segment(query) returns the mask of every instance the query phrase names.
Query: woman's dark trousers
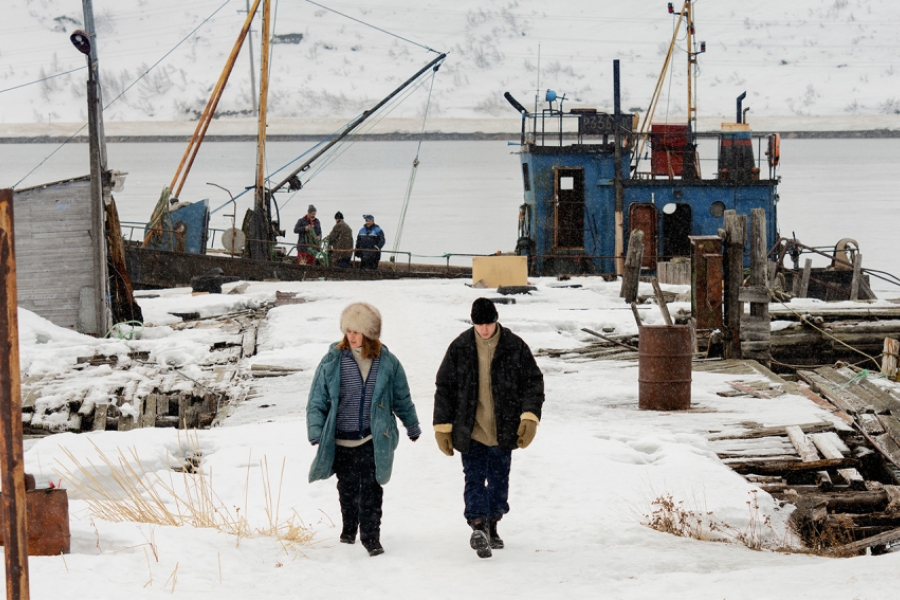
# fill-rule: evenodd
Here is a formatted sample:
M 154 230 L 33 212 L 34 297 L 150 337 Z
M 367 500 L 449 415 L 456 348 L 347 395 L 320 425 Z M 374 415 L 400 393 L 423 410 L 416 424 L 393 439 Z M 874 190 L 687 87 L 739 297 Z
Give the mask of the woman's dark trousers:
M 379 541 L 382 512 L 383 488 L 376 480 L 373 442 L 369 441 L 362 445 L 354 448 L 336 446 L 335 451 L 334 469 L 337 476 L 337 485 L 343 521 L 343 533 L 355 535 L 358 528 L 360 535 L 360 541 L 364 544 L 369 541 Z

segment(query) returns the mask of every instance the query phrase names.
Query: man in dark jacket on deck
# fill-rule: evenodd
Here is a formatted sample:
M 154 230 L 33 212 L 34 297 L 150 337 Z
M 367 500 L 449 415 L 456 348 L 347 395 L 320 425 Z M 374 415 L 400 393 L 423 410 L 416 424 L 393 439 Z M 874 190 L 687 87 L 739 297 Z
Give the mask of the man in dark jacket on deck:
M 474 326 L 462 333 L 450 344 L 437 374 L 433 424 L 437 443 L 442 452 L 452 457 L 455 448 L 461 453 L 465 480 L 465 518 L 473 530 L 469 543 L 481 558 L 491 557 L 492 549 L 504 548 L 504 543 L 497 533 L 497 522 L 509 511 L 508 492 L 512 449 L 527 447 L 535 437 L 544 399 L 543 376 L 527 344 L 520 338 L 498 323 L 498 313 L 492 301 L 480 297 L 472 304 L 471 317 Z
M 385 244 L 385 236 L 382 230 L 374 221 L 374 215 L 367 214 L 363 216 L 365 223 L 358 233 L 356 243 L 356 257 L 360 259 L 362 269 L 367 269 L 376 270 L 380 261 L 381 250 Z
M 326 238 L 331 244 L 334 263 L 341 268 L 346 268 L 350 267 L 353 245 L 352 229 L 345 221 L 342 213 L 339 210 L 335 215 L 335 219 L 336 223 L 330 233 Z
M 320 221 L 316 217 L 317 210 L 315 206 L 311 204 L 308 207 L 308 212 L 296 224 L 294 230 L 299 236 L 297 247 L 298 252 L 297 259 L 298 264 L 314 265 L 315 261 L 315 257 L 313 253 L 318 250 L 318 246 L 322 233 Z

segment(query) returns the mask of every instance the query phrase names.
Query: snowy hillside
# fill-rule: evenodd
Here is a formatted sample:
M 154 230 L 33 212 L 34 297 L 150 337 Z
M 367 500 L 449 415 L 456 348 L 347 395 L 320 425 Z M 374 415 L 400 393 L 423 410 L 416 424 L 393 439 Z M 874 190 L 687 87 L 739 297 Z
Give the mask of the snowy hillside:
M 567 97 L 566 107 L 581 105 L 612 109 L 612 59 L 621 60 L 623 110 L 645 110 L 658 77 L 675 22 L 662 0 L 544 2 L 537 0 L 392 0 L 385 2 L 343 0 L 328 7 L 400 37 L 395 37 L 314 4 L 298 1 L 273 3 L 274 33 L 282 43 L 274 44 L 269 108 L 271 119 L 352 118 L 437 56 L 422 46 L 450 54 L 435 80 L 429 115 L 442 119 L 517 119 L 502 95 L 508 91 L 531 107 L 536 89 L 552 88 Z M 812 0 L 740 2 L 694 2 L 697 41 L 705 40 L 707 52 L 699 56 L 698 105 L 700 115 L 733 116 L 736 96 L 745 90 L 751 117 L 862 116 L 900 114 L 900 61 L 897 56 L 900 4 L 887 0 Z M 245 17 L 246 0 L 94 0 L 104 102 L 115 100 L 106 112 L 106 122 L 191 120 L 201 112 Z M 82 3 L 77 0 L 6 0 L 0 33 L 0 124 L 77 122 L 86 120 L 84 58 L 69 44 L 69 33 L 83 25 Z M 250 56 L 243 50 L 220 105 L 220 114 L 247 117 L 252 111 Z M 657 116 L 682 116 L 686 109 L 684 39 L 674 57 L 676 76 L 666 81 Z M 390 117 L 420 118 L 428 97 L 428 82 Z M 254 60 L 259 63 L 259 19 L 253 26 Z

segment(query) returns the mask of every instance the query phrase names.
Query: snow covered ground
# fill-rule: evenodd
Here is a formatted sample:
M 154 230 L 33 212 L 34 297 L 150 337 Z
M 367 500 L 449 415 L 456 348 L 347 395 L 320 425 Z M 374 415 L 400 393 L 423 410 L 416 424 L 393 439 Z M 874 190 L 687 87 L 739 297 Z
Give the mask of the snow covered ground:
M 39 487 L 59 480 L 63 471 L 76 472 L 64 449 L 108 475 L 97 451 L 135 467 L 148 486 L 182 488 L 182 476 L 169 470 L 197 446 L 202 456 L 200 467 L 213 488 L 221 511 L 245 516 L 253 530 L 267 529 L 275 508 L 280 522 L 296 517 L 314 533 L 312 546 L 297 546 L 257 533 L 244 538 L 212 529 L 107 521 L 92 515 L 87 503 L 73 491 L 70 500 L 72 551 L 67 556 L 30 558 L 32 597 L 113 598 L 189 597 L 225 600 L 250 597 L 475 598 L 890 598 L 895 592 L 900 554 L 839 559 L 752 549 L 740 544 L 697 541 L 654 531 L 644 525 L 656 499 L 669 497 L 724 529 L 772 549 L 792 546 L 785 522 L 790 512 L 721 463 L 706 438 L 709 432 L 737 430 L 744 421 L 770 425 L 826 420 L 828 415 L 800 396 L 785 396 L 772 400 L 717 396 L 734 376 L 694 372 L 691 411 L 670 414 L 637 410 L 637 364 L 538 358 L 545 377 L 547 398 L 536 442 L 526 450 L 514 452 L 509 514 L 500 525 L 507 546 L 488 560 L 479 560 L 468 546 L 469 531 L 462 516 L 462 472 L 459 458 L 441 455 L 430 434 L 434 375 L 448 343 L 466 327 L 471 300 L 494 292 L 469 288 L 460 280 L 435 281 L 252 283 L 244 294 L 192 296 L 188 289 L 165 290 L 158 298 L 140 299 L 149 332 L 137 341 L 96 340 L 61 329 L 20 310 L 22 374 L 60 371 L 90 350 L 123 354 L 140 349 L 176 368 L 189 369 L 202 355 L 203 333 L 171 331 L 175 312 L 223 313 L 274 300 L 275 290 L 296 292 L 308 302 L 272 309 L 259 337 L 259 353 L 249 362 L 302 368 L 296 375 L 260 380 L 258 396 L 237 407 L 223 426 L 189 436 L 169 429 L 54 435 L 28 444 L 26 471 L 36 474 Z M 344 306 L 357 299 L 373 303 L 383 312 L 383 340 L 404 364 L 425 435 L 416 443 L 401 439 L 392 480 L 386 487 L 382 540 L 387 554 L 370 559 L 360 545 L 338 544 L 340 514 L 334 480 L 307 484 L 307 470 L 315 452 L 306 440 L 304 410 L 311 377 L 328 344 L 339 339 L 338 317 Z M 618 297 L 619 285 L 596 278 L 578 278 L 579 289 L 547 278 L 533 280 L 539 290 L 499 309 L 502 323 L 521 335 L 533 349 L 578 347 L 590 340 L 580 327 L 635 333 L 632 315 Z M 662 323 L 655 305 L 640 309 L 646 322 Z M 70 490 L 78 481 L 61 481 Z
M 301 131 L 324 119 L 350 120 L 437 56 L 426 48 L 449 54 L 435 80 L 428 116 L 452 121 L 439 130 L 467 131 L 518 130 L 518 116 L 502 97 L 507 90 L 528 107 L 549 87 L 566 96 L 565 107 L 588 106 L 612 110 L 612 59 L 621 60 L 623 110 L 647 110 L 676 22 L 661 0 L 637 0 L 599 3 L 588 0 L 551 4 L 538 0 L 396 0 L 389 2 L 342 0 L 338 2 L 273 2 L 274 34 L 282 43 L 273 44 L 269 117 L 273 122 L 292 120 L 276 132 Z M 900 5 L 890 0 L 762 0 L 755 2 L 693 2 L 697 42 L 706 41 L 706 52 L 698 55 L 697 112 L 716 130 L 720 121 L 734 119 L 735 98 L 746 90 L 750 121 L 785 116 L 801 128 L 896 128 L 900 105 L 896 34 L 900 19 Z M 107 123 L 192 121 L 199 116 L 245 18 L 247 0 L 93 0 Z M 0 131 L 15 133 L 22 124 L 63 125 L 70 136 L 72 124 L 86 121 L 84 59 L 69 42 L 69 35 L 83 24 L 82 3 L 75 0 L 8 0 L 0 37 Z M 225 116 L 209 133 L 234 131 L 228 120 L 253 115 L 251 72 L 259 73 L 261 24 L 255 21 L 253 68 L 246 49 L 242 51 L 218 109 Z M 686 41 L 680 34 L 673 59 L 673 76 L 665 81 L 656 120 L 683 119 L 686 112 Z M 399 129 L 418 131 L 431 84 L 427 83 L 389 116 L 410 121 Z M 248 120 L 238 126 L 256 132 Z

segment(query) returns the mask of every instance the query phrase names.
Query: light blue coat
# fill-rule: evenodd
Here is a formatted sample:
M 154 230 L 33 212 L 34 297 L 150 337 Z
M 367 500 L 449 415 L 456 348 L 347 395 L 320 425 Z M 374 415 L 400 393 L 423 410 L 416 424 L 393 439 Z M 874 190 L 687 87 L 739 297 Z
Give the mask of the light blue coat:
M 399 441 L 399 433 L 395 416 L 400 418 L 406 428 L 417 425 L 418 421 L 404 369 L 395 356 L 382 346 L 371 408 L 371 423 L 376 469 L 376 481 L 383 486 L 390 480 L 394 453 Z M 307 408 L 308 440 L 318 442 L 317 453 L 310 468 L 309 482 L 328 478 L 334 474 L 335 437 L 340 385 L 341 352 L 334 343 L 318 366 L 309 393 Z

